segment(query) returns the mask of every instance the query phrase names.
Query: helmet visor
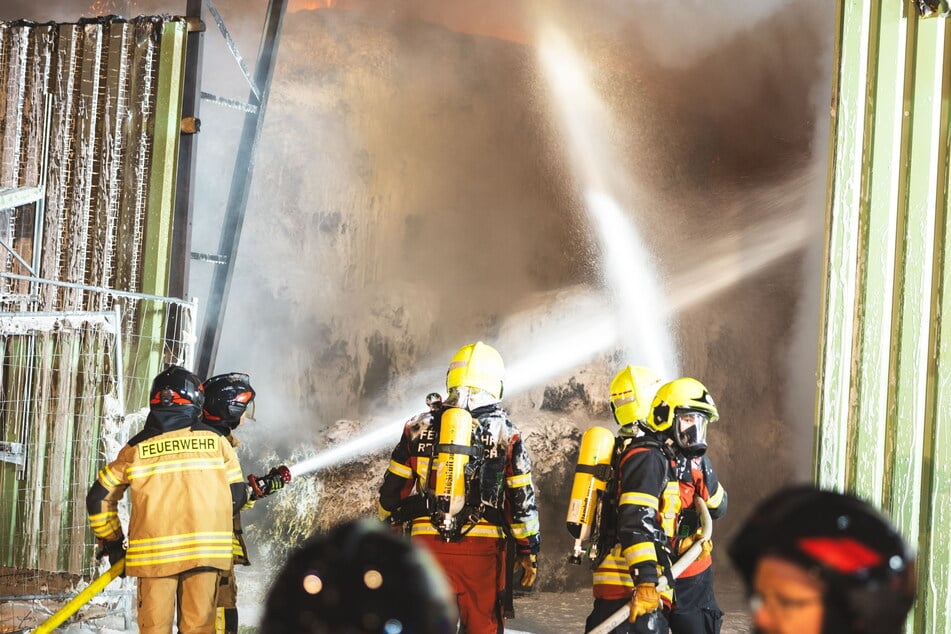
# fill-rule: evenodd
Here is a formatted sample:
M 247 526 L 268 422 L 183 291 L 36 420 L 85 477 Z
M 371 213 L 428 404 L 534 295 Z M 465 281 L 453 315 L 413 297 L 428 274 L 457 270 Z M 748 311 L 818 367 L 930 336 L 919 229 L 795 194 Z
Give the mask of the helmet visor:
M 707 428 L 709 424 L 709 417 L 707 413 L 695 410 L 678 410 L 674 416 L 674 426 L 676 442 L 687 455 L 698 456 L 704 454 L 707 447 L 706 438 Z

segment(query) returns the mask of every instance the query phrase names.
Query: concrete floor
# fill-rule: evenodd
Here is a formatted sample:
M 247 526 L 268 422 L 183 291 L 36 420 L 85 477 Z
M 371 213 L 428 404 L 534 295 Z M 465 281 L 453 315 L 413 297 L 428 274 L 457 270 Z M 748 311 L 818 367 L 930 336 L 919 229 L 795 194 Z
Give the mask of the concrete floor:
M 563 634 L 567 632 L 581 633 L 592 602 L 590 588 L 570 593 L 540 592 L 518 597 L 515 601 L 516 617 L 506 622 L 506 634 Z M 717 600 L 725 614 L 720 634 L 749 634 L 751 628 L 744 591 L 739 580 L 729 574 L 721 574 L 716 583 Z

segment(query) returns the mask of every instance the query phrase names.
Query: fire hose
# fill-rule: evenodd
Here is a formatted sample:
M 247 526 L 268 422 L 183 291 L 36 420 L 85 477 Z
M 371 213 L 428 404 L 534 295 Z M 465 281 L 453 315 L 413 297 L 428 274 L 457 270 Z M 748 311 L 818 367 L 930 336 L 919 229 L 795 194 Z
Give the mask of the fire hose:
M 34 634 L 47 634 L 52 632 L 104 589 L 113 580 L 125 572 L 125 559 L 120 559 L 108 570 L 98 577 L 83 590 L 34 630 Z M 249 498 L 256 500 L 271 494 L 275 492 L 291 481 L 291 473 L 288 467 L 282 465 L 271 469 L 265 476 L 248 475 L 248 484 L 251 490 Z
M 671 580 L 678 578 L 690 564 L 691 564 L 702 554 L 703 542 L 709 541 L 712 536 L 712 519 L 706 504 L 702 498 L 695 496 L 695 507 L 701 518 L 701 538 L 694 542 L 671 567 Z M 630 617 L 630 604 L 626 604 L 600 624 L 586 634 L 607 634 Z
M 33 634 L 47 634 L 53 631 L 95 596 L 101 592 L 111 582 L 125 571 L 125 559 L 120 559 L 82 591 L 35 629 Z

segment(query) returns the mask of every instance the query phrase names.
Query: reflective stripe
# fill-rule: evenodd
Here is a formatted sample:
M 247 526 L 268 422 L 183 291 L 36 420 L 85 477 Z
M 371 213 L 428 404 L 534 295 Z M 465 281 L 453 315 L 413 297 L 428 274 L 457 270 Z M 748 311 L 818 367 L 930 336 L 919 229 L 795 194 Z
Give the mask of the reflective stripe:
M 241 482 L 245 482 L 241 470 L 240 465 L 239 465 L 227 470 L 226 475 L 227 483 L 232 484 Z
M 723 487 L 718 484 L 717 489 L 713 495 L 707 500 L 707 504 L 708 508 L 713 509 L 717 508 L 722 503 L 725 491 Z
M 130 540 L 126 556 L 127 566 L 131 567 L 212 558 L 223 558 L 230 561 L 233 555 L 233 533 L 209 532 L 178 535 L 165 537 Z
M 465 527 L 465 536 L 470 537 L 479 537 L 499 539 L 505 539 L 505 534 L 501 527 L 481 521 L 469 530 Z M 413 521 L 411 531 L 411 535 L 415 536 L 420 535 L 436 535 L 440 534 L 428 519 L 418 519 Z
M 177 473 L 192 471 L 207 470 L 215 470 L 222 471 L 226 468 L 224 462 L 219 458 L 199 458 L 195 459 L 187 459 L 176 461 L 170 461 L 131 467 L 128 470 L 128 477 L 129 481 L 139 478 L 162 474 Z
M 628 547 L 623 550 L 623 556 L 628 568 L 630 568 L 637 564 L 649 561 L 657 561 L 655 546 L 653 542 L 641 542 Z
M 104 467 L 99 473 L 99 480 L 106 488 L 111 490 L 120 484 L 120 480 L 116 477 L 108 467 Z
M 593 574 L 593 583 L 596 585 L 605 585 L 620 586 L 633 589 L 634 585 L 633 581 L 627 569 L 607 569 L 599 567 Z
M 417 460 L 416 471 L 419 482 L 418 484 L 425 490 L 428 486 L 429 469 L 431 460 L 429 457 L 420 456 Z
M 506 484 L 508 488 L 517 488 L 532 485 L 531 473 L 526 473 L 506 478 Z
M 413 473 L 411 468 L 398 462 L 391 460 L 389 464 L 388 471 L 401 478 L 405 479 L 409 479 L 412 477 Z
M 224 542 L 229 543 L 234 536 L 233 532 L 210 531 L 208 532 L 180 534 L 160 537 L 135 539 L 129 542 L 130 549 L 134 546 L 142 550 L 156 548 L 169 545 L 208 542 L 217 543 Z
M 138 555 L 132 553 L 131 548 L 127 553 L 125 559 L 127 567 L 132 568 L 138 566 L 144 566 L 171 563 L 190 560 L 200 560 L 220 558 L 229 563 L 233 556 L 230 546 L 215 548 L 200 548 L 184 549 L 162 553 Z
M 635 505 L 647 507 L 655 510 L 659 510 L 659 501 L 657 497 L 646 493 L 638 492 L 625 492 L 620 496 L 619 506 L 626 505 Z
M 621 554 L 621 549 L 620 544 L 615 544 L 595 571 L 593 577 L 594 585 L 603 585 L 622 586 L 626 588 L 633 588 L 634 584 L 630 574 L 629 567 Z
M 663 494 L 664 499 L 663 504 L 663 511 L 661 515 L 661 525 L 666 535 L 673 537 L 675 533 L 675 525 L 681 509 L 680 485 L 678 481 L 669 481 Z
M 89 516 L 90 525 L 93 531 L 96 536 L 105 539 L 123 534 L 122 529 L 117 512 L 112 511 L 102 513 Z
M 539 533 L 539 522 L 537 517 L 528 520 L 522 523 L 512 523 L 510 526 L 512 533 L 515 538 L 526 538 Z

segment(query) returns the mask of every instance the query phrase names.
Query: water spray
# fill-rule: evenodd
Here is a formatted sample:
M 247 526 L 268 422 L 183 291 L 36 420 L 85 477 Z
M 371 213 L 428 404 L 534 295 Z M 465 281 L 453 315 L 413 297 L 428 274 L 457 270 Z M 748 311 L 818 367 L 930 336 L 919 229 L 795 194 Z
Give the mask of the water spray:
M 608 315 L 596 315 L 586 319 L 579 319 L 558 327 L 534 332 L 532 337 L 525 336 L 514 338 L 536 342 L 558 341 L 558 346 L 536 345 L 534 350 L 522 357 L 517 357 L 509 364 L 506 372 L 505 389 L 506 395 L 515 395 L 567 372 L 589 361 L 599 354 L 608 350 L 617 342 L 617 331 L 615 321 Z M 382 448 L 392 446 L 399 437 L 407 420 L 418 413 L 418 408 L 401 414 L 374 430 L 322 452 L 306 460 L 288 467 L 291 477 L 297 477 L 343 463 L 358 456 L 367 455 Z M 436 400 L 431 393 L 427 400 L 427 406 L 431 407 Z
M 652 256 L 633 223 L 610 190 L 614 170 L 620 163 L 612 149 L 611 139 L 616 137 L 611 114 L 591 85 L 581 58 L 561 31 L 551 26 L 540 29 L 539 37 L 539 57 L 549 88 L 554 114 L 570 150 L 568 154 L 578 183 L 584 193 L 584 201 L 589 221 L 596 233 L 601 253 L 601 267 L 606 289 L 612 297 L 621 340 L 628 361 L 653 368 L 663 377 L 679 377 L 679 365 L 670 333 L 669 314 L 664 296 L 660 289 Z

